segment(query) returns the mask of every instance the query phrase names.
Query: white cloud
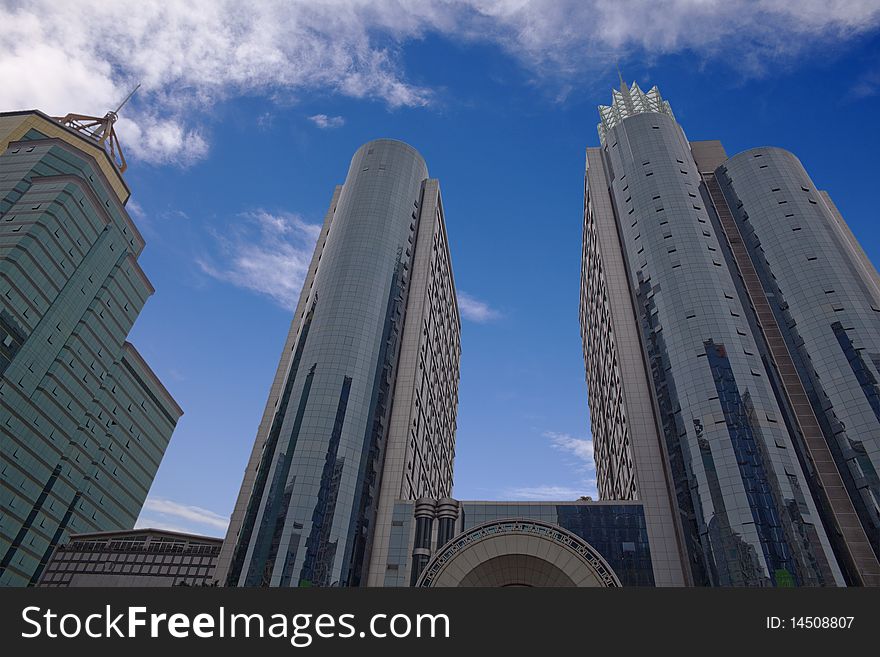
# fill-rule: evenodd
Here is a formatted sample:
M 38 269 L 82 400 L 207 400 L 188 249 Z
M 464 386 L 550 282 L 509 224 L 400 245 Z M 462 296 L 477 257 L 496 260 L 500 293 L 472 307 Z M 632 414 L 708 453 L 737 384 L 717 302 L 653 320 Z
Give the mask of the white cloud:
M 592 440 L 574 437 L 568 434 L 548 431 L 542 435 L 551 440 L 553 447 L 558 450 L 575 458 L 579 467 L 590 473 L 595 474 L 595 468 L 593 444 Z
M 228 525 L 228 518 L 209 510 L 196 506 L 183 504 L 171 500 L 160 498 L 148 498 L 144 504 L 141 515 L 136 524 L 139 528 L 151 527 L 184 532 L 197 533 L 206 532 L 214 534 L 225 531 Z M 156 515 L 143 515 L 147 513 Z
M 585 486 L 581 488 L 553 485 L 538 485 L 540 486 L 514 488 L 507 491 L 506 496 L 516 500 L 543 501 L 573 501 L 578 499 L 583 496 L 591 496 L 596 500 L 596 494 L 595 490 Z
M 875 68 L 862 74 L 851 88 L 848 96 L 853 100 L 857 100 L 870 97 L 880 93 L 880 68 Z
M 74 3 L 55 3 L 48 0 L 0 3 L 0 80 L 0 105 L 4 110 L 36 107 L 54 116 L 73 112 L 102 115 L 138 82 L 143 85 L 116 128 L 130 155 L 152 162 L 187 165 L 204 157 L 209 149 L 204 127 L 212 104 L 237 95 L 258 94 L 294 99 L 308 90 L 334 91 L 350 97 L 379 99 L 391 107 L 426 105 L 432 95 L 428 90 L 404 81 L 397 67 L 397 41 L 420 33 L 418 22 L 389 22 L 395 15 L 364 0 L 341 4 L 333 0 L 294 3 L 278 0 L 250 3 L 245 11 L 236 0 L 114 0 L 80 0 Z
M 134 119 L 123 115 L 116 124 L 117 135 L 125 135 L 120 138 L 124 152 L 128 145 L 132 154 L 143 160 L 159 164 L 172 164 L 182 166 L 188 166 L 204 158 L 209 150 L 208 143 L 198 128 L 188 128 L 177 119 L 162 119 L 146 114 L 140 114 Z
M 484 21 L 474 22 L 466 34 L 475 39 L 474 32 L 487 31 L 497 43 L 538 73 L 570 77 L 585 70 L 606 68 L 617 58 L 649 58 L 664 54 L 691 51 L 698 55 L 724 58 L 735 70 L 756 73 L 781 60 L 790 59 L 816 45 L 833 45 L 845 38 L 876 29 L 880 23 L 880 7 L 875 0 L 655 0 L 531 0 L 476 0 L 473 4 Z
M 335 128 L 343 126 L 345 122 L 344 116 L 329 116 L 325 114 L 315 114 L 317 115 L 306 117 L 318 127 L 322 129 Z
M 592 440 L 575 437 L 569 434 L 550 431 L 546 431 L 541 435 L 550 441 L 552 447 L 569 457 L 567 465 L 573 470 L 578 480 L 575 484 L 547 484 L 517 487 L 505 491 L 506 496 L 518 500 L 576 500 L 584 495 L 598 500 Z
M 880 25 L 880 7 L 875 0 L 527 0 L 443 0 L 403 3 L 398 0 L 311 0 L 303 2 L 264 0 L 243 6 L 236 0 L 80 0 L 66 3 L 49 0 L 0 1 L 0 109 L 39 108 L 54 116 L 74 112 L 101 115 L 140 81 L 143 86 L 120 120 L 119 134 L 130 155 L 147 161 L 188 165 L 206 156 L 209 149 L 207 124 L 212 104 L 244 94 L 291 101 L 313 90 L 381 101 L 391 108 L 423 106 L 433 101 L 432 90 L 406 80 L 401 59 L 405 43 L 436 33 L 454 40 L 497 45 L 530 69 L 538 81 L 556 80 L 562 98 L 573 83 L 582 84 L 586 73 L 601 71 L 606 77 L 614 59 L 648 59 L 667 53 L 690 51 L 700 56 L 725 58 L 736 71 L 757 73 L 780 61 L 791 61 L 808 49 L 843 47 L 849 38 L 872 31 Z
M 126 204 L 126 208 L 131 217 L 139 221 L 146 219 L 146 214 L 142 206 L 133 198 L 129 198 Z
M 169 522 L 165 519 L 154 517 L 145 516 L 141 515 L 135 523 L 135 529 L 158 529 L 183 533 L 201 533 L 194 530 L 190 527 L 186 527 L 177 523 Z M 209 535 L 211 535 L 215 532 L 210 532 Z
M 489 306 L 486 302 L 479 300 L 472 296 L 462 291 L 457 291 L 457 297 L 459 312 L 463 318 L 478 323 L 486 323 L 501 317 L 501 313 Z
M 298 215 L 290 213 L 272 213 L 262 210 L 240 214 L 239 220 L 225 228 L 223 233 L 216 232 L 216 255 L 198 258 L 196 262 L 205 273 L 219 280 L 266 295 L 288 311 L 294 309 L 309 267 L 317 238 L 321 229 L 320 225 L 306 223 Z

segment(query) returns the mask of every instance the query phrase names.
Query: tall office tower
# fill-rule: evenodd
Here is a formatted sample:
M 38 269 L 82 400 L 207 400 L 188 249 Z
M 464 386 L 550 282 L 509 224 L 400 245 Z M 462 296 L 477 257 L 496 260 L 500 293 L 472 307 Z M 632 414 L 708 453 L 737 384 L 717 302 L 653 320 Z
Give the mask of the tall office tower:
M 672 525 L 683 548 L 687 579 L 697 585 L 758 586 L 880 584 L 876 553 L 878 508 L 877 469 L 880 464 L 880 302 L 878 276 L 826 195 L 819 192 L 795 157 L 780 149 L 760 148 L 728 159 L 719 142 L 689 142 L 656 87 L 647 92 L 622 82 L 610 105 L 600 107 L 600 148 L 587 148 L 581 319 L 600 495 L 609 499 L 640 499 L 645 504 L 648 527 Z
M 460 351 L 460 325 L 438 180 L 428 178 L 426 163 L 412 147 L 399 141 L 381 139 L 365 144 L 354 154 L 345 183 L 335 189 L 297 306 L 218 563 L 218 580 L 233 586 L 359 586 L 384 577 L 394 500 L 424 496 L 443 497 L 451 494 Z
M 66 542 L 70 534 L 131 529 L 140 511 L 165 450 L 182 411 L 126 337 L 153 288 L 136 261 L 145 243 L 124 208 L 130 193 L 122 177 L 125 163 L 113 130 L 114 111 L 102 118 L 72 115 L 56 120 L 36 111 L 0 113 L 0 441 L 0 585 L 34 585 L 57 544 Z

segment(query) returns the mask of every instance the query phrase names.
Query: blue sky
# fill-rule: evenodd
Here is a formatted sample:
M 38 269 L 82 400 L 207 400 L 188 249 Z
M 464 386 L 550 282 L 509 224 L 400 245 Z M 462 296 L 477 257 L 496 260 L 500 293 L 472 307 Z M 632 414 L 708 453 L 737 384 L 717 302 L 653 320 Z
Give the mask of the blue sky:
M 48 23 L 35 21 L 44 2 L 0 2 L 0 19 L 10 26 L 0 38 L 0 105 L 5 109 L 39 108 L 51 113 L 103 112 L 136 81 L 144 83 L 117 128 L 129 158 L 130 211 L 148 242 L 140 262 L 157 289 L 129 336 L 185 410 L 141 515 L 141 523 L 222 535 L 238 489 L 312 246 L 335 184 L 342 183 L 351 155 L 361 143 L 381 136 L 403 139 L 417 148 L 442 184 L 456 282 L 462 304 L 462 360 L 454 493 L 461 499 L 570 499 L 595 493 L 584 370 L 577 319 L 585 146 L 598 145 L 596 105 L 608 102 L 618 60 L 627 80 L 660 87 L 690 139 L 721 139 L 730 154 L 753 146 L 778 145 L 798 154 L 818 186 L 829 191 L 872 261 L 880 260 L 875 193 L 880 147 L 880 2 L 774 2 L 438 2 L 258 3 L 253 15 L 243 18 L 231 2 L 113 3 L 108 11 L 81 12 L 53 4 Z

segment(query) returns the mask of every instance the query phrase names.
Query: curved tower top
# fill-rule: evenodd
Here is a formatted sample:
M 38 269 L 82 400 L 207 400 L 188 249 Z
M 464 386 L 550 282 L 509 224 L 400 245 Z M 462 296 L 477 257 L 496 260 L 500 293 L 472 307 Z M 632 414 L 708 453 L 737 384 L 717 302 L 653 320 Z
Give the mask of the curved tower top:
M 352 159 L 353 161 L 363 152 L 368 152 L 378 147 L 393 148 L 398 148 L 407 151 L 415 157 L 425 169 L 425 178 L 428 178 L 427 165 L 424 158 L 418 150 L 408 143 L 401 140 L 390 138 L 378 138 L 365 143 L 358 148 Z

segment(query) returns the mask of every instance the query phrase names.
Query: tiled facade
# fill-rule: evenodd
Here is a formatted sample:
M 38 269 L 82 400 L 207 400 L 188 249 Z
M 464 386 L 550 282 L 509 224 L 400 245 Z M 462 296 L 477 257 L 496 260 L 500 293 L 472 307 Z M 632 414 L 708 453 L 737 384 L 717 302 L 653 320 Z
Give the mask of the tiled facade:
M 126 337 L 153 288 L 136 261 L 145 244 L 124 208 L 129 193 L 119 173 L 101 146 L 36 111 L 0 114 L 0 429 L 3 459 L 0 465 L 0 585 L 35 585 L 54 548 L 72 533 L 130 529 L 139 513 L 173 431 L 182 412 Z
M 399 369 L 379 498 L 375 532 L 370 558 L 368 586 L 382 586 L 388 571 L 389 538 L 396 500 L 448 496 L 452 493 L 460 352 L 460 325 L 439 185 L 436 180 L 427 180 L 424 187 L 412 274 L 412 290 L 424 290 L 423 294 L 409 294 L 406 313 L 408 325 L 404 329 Z
M 72 535 L 68 542 L 56 548 L 38 583 L 42 587 L 142 587 L 209 586 L 215 583 L 214 571 L 222 540 L 214 538 L 156 529 L 137 529 L 128 531 Z
M 639 502 L 488 502 L 422 498 L 416 501 L 397 501 L 390 538 L 392 568 L 387 571 L 384 586 L 654 586 L 653 543 L 649 539 L 643 504 Z
M 672 487 L 663 444 L 658 435 L 656 420 L 658 410 L 651 392 L 645 354 L 642 348 L 611 198 L 607 181 L 608 175 L 600 149 L 587 149 L 580 310 L 581 329 L 587 366 L 587 380 L 598 489 L 601 498 L 611 500 L 642 500 L 654 557 L 653 564 L 655 580 L 659 586 L 680 586 L 689 582 L 688 568 L 682 559 L 683 550 L 669 493 Z
M 336 189 L 308 273 L 218 564 L 218 579 L 233 586 L 354 586 L 367 584 L 377 525 L 389 522 L 390 505 L 382 500 L 386 490 L 392 499 L 421 491 L 446 494 L 451 488 L 460 347 L 458 316 L 438 183 L 429 178 L 423 158 L 407 144 L 391 140 L 375 140 L 356 151 L 345 183 Z
M 725 157 L 717 142 L 693 148 L 655 87 L 648 94 L 622 84 L 610 107 L 600 108 L 602 148 L 588 149 L 581 315 L 599 486 L 603 499 L 671 499 L 676 510 L 673 519 L 692 584 L 737 586 L 842 585 L 851 581 L 823 521 L 824 500 L 814 500 L 814 471 L 804 466 L 801 434 L 790 427 L 790 403 L 770 351 L 758 300 L 748 294 L 750 268 L 736 263 L 737 237 L 725 232 L 723 210 L 712 196 L 716 176 L 722 182 L 729 170 L 734 181 L 724 192 L 734 206 L 759 223 L 759 243 L 777 278 L 800 250 L 815 251 L 834 263 L 835 273 L 817 270 L 811 283 L 794 284 L 809 262 L 790 268 L 792 292 L 807 290 L 783 301 L 792 308 L 797 304 L 805 325 L 815 324 L 830 302 L 816 297 L 816 290 L 831 283 L 845 291 L 856 319 L 839 322 L 844 327 L 861 326 L 848 353 L 841 331 L 826 330 L 822 349 L 853 372 L 840 408 L 856 409 L 864 451 L 852 447 L 848 464 L 860 476 L 862 499 L 871 487 L 865 474 L 870 442 L 872 384 L 878 364 L 851 356 L 870 347 L 871 295 L 876 293 L 876 274 L 839 218 L 833 216 L 793 156 L 778 154 L 772 165 L 759 170 L 778 151 L 767 148 L 764 162 L 753 165 L 748 153 L 732 158 L 714 172 L 694 158 Z M 777 217 L 780 199 L 798 205 L 798 216 L 821 215 L 823 242 L 789 247 L 791 227 Z M 642 488 L 642 472 L 667 473 L 667 487 L 657 475 L 650 489 Z M 798 200 L 781 198 L 778 187 L 785 189 Z M 637 442 L 658 449 L 638 451 Z

